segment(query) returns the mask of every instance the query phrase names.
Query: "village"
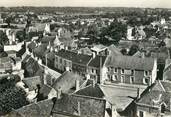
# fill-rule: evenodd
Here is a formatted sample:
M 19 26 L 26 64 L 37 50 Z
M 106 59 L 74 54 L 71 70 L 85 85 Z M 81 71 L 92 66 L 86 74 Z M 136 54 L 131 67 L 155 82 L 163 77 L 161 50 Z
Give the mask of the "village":
M 108 13 L 102 12 L 76 14 L 59 12 L 51 13 L 43 13 L 39 14 L 30 10 L 26 12 L 0 12 L 0 95 L 0 116 L 5 117 L 170 117 L 171 115 L 171 14 L 162 16 L 162 12 L 170 14 L 170 11 L 158 10 L 161 16 L 156 15 L 151 9 L 142 9 L 143 13 L 139 14 L 134 9 L 129 15 L 124 12 L 116 17 L 115 15 L 105 15 Z M 134 12 L 135 16 L 129 18 Z

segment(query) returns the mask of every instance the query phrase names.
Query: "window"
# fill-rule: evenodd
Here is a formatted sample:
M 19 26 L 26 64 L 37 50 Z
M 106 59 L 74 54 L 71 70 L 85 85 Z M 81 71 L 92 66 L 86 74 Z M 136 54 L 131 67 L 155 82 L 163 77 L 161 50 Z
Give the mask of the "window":
M 110 71 L 110 67 L 108 67 L 108 71 Z
M 130 78 L 130 82 L 131 84 L 134 83 L 134 77 L 132 75 Z
M 149 84 L 149 78 L 144 78 L 143 80 L 143 84 Z
M 121 76 L 121 83 L 123 83 L 125 79 L 125 77 L 123 76 Z
M 164 102 L 161 106 L 161 113 L 165 113 L 166 109 L 166 106 Z
M 91 69 L 92 73 L 96 73 L 97 70 L 93 69 L 92 70 Z
M 124 72 L 124 69 L 121 69 L 121 74 L 124 74 L 125 70 Z
M 148 76 L 148 71 L 144 71 L 144 76 Z
M 135 73 L 135 71 L 133 70 L 131 70 L 131 74 L 134 75 Z
M 139 117 L 144 117 L 144 113 L 141 111 L 139 111 Z
M 118 69 L 116 68 L 114 68 L 114 73 L 117 73 L 118 71 Z
M 60 63 L 62 63 L 62 58 L 60 58 Z
M 117 75 L 112 75 L 112 81 L 117 81 L 118 77 Z

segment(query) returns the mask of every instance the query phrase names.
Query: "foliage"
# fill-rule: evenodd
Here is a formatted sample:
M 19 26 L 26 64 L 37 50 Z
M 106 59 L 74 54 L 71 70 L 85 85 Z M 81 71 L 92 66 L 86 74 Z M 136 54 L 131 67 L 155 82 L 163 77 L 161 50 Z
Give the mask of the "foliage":
M 127 55 L 127 51 L 124 47 L 121 51 L 121 52 L 123 55 Z
M 122 22 L 113 21 L 115 22 L 113 22 L 107 27 L 101 29 L 101 33 L 100 35 L 101 39 L 101 43 L 103 44 L 110 43 L 118 44 L 119 42 L 122 38 L 126 38 L 127 27 L 126 25 L 121 23 Z
M 6 114 L 7 113 L 13 110 L 13 109 L 17 109 L 23 106 L 28 104 L 27 100 L 26 99 L 26 94 L 23 90 L 23 89 L 20 88 L 15 86 L 16 82 L 15 79 L 11 79 L 3 78 L 2 80 L 1 78 L 0 85 L 0 115 Z
M 16 37 L 19 41 L 20 42 L 24 41 L 26 36 L 25 31 L 19 31 L 16 33 Z
M 133 44 L 130 48 L 129 53 L 128 51 L 128 55 L 132 56 L 133 55 L 139 50 L 139 47 L 135 44 Z
M 8 38 L 6 34 L 2 31 L 0 31 L 0 44 L 3 45 L 8 42 Z

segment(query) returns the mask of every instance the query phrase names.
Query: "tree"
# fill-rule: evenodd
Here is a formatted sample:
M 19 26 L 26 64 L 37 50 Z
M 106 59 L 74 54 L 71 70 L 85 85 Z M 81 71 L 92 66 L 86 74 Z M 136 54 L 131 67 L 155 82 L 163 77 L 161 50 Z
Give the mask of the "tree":
M 100 35 L 101 39 L 101 43 L 104 44 L 106 43 L 106 41 L 110 43 L 110 44 L 115 43 L 113 44 L 118 44 L 119 42 L 122 38 L 126 38 L 127 27 L 126 25 L 121 23 L 122 22 L 115 21 L 110 24 L 112 25 L 107 26 L 109 27 L 103 28 L 101 29 L 101 33 Z
M 3 45 L 8 42 L 8 38 L 6 34 L 2 31 L 0 31 L 0 44 Z
M 10 16 L 5 19 L 7 20 L 5 20 L 9 28 L 12 20 L 12 16 L 11 18 Z
M 132 56 L 133 55 L 139 50 L 139 49 L 138 45 L 134 44 L 130 47 L 129 53 L 128 51 L 128 55 Z
M 16 37 L 19 41 L 20 42 L 24 41 L 26 37 L 25 31 L 19 31 L 16 33 Z
M 4 114 L 8 113 L 14 109 L 17 109 L 28 104 L 29 104 L 27 100 L 26 99 L 26 94 L 24 90 L 20 88 L 15 86 L 16 82 L 17 82 L 15 77 L 13 75 L 13 79 L 11 76 L 10 79 L 4 78 L 0 80 L 0 115 L 4 115 Z
M 123 55 L 127 55 L 127 51 L 124 47 L 121 51 L 121 52 Z

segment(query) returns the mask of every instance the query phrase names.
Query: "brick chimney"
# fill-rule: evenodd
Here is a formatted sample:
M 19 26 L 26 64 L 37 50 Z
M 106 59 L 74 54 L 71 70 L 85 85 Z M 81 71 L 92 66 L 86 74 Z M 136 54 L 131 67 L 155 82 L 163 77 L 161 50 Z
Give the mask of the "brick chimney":
M 80 88 L 80 81 L 78 80 L 76 80 L 76 90 L 77 92 Z

